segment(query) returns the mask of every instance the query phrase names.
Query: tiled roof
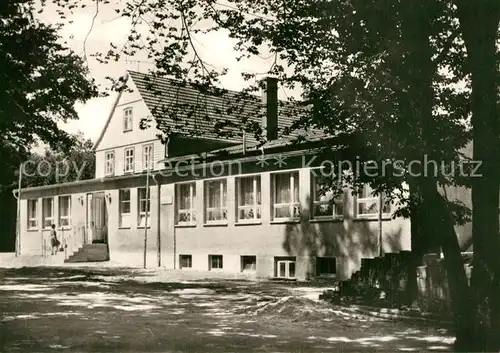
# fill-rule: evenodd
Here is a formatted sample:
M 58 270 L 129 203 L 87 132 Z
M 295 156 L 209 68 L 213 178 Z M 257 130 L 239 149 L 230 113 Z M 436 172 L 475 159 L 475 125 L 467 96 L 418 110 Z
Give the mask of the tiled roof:
M 182 134 L 216 139 L 225 138 L 241 143 L 241 127 L 243 122 L 261 125 L 263 115 L 265 110 L 260 97 L 250 95 L 242 96 L 241 92 L 230 91 L 226 90 L 222 93 L 204 93 L 197 87 L 193 85 L 183 85 L 178 81 L 169 78 L 159 77 L 133 71 L 128 71 L 129 75 L 135 84 L 138 90 L 156 121 L 159 130 L 168 130 Z M 278 126 L 279 132 L 290 126 L 304 108 L 304 107 L 280 100 L 278 110 Z M 256 142 L 253 134 L 247 134 L 246 138 L 248 142 Z
M 166 162 L 170 162 L 180 160 L 188 160 L 192 158 L 198 158 L 203 155 L 206 158 L 212 158 L 216 157 L 219 160 L 244 157 L 258 151 L 261 153 L 272 150 L 290 148 L 294 150 L 301 150 L 321 147 L 317 145 L 310 147 L 315 143 L 331 138 L 324 133 L 316 131 L 310 131 L 304 134 L 301 134 L 299 138 L 292 136 L 281 137 L 281 138 L 263 143 L 252 142 L 245 145 L 241 144 L 214 150 L 207 151 L 202 154 L 193 154 L 170 157 L 160 161 L 157 163 Z

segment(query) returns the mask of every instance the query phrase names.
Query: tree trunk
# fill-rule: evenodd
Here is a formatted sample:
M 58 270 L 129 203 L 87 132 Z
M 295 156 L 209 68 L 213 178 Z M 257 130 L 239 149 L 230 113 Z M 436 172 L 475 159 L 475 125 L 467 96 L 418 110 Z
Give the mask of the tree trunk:
M 419 133 L 422 140 L 420 152 L 416 159 L 420 160 L 420 172 L 417 183 L 421 201 L 421 207 L 417 208 L 421 218 L 419 223 L 426 238 L 430 237 L 438 240 L 445 257 L 444 264 L 447 274 L 455 327 L 456 341 L 456 349 L 460 351 L 470 350 L 470 340 L 474 331 L 470 324 L 470 319 L 473 312 L 471 305 L 470 293 L 453 220 L 446 201 L 439 193 L 437 189 L 437 171 L 423 170 L 425 156 L 430 160 L 439 160 L 444 157 L 433 140 L 434 131 L 437 123 L 433 117 L 434 97 L 434 92 L 432 84 L 437 68 L 432 59 L 432 51 L 429 39 L 432 32 L 431 25 L 433 0 L 406 0 L 401 3 L 402 35 L 405 55 L 401 58 L 407 72 L 401 74 L 407 85 L 411 103 L 411 113 L 419 124 L 420 129 Z
M 473 151 L 473 160 L 483 162 L 478 172 L 481 176 L 472 178 L 472 204 L 474 257 L 471 283 L 476 307 L 476 324 L 477 344 L 474 348 L 475 351 L 500 351 L 500 336 L 498 332 L 500 325 L 500 262 L 498 258 L 500 250 L 499 217 L 498 213 L 499 199 L 499 168 L 498 155 L 499 151 L 498 90 L 498 68 L 496 43 L 500 18 L 500 2 L 496 0 L 478 0 L 474 1 L 456 0 L 461 29 L 467 50 L 468 62 L 471 75 L 472 99 Z
M 457 235 L 454 229 L 454 224 L 446 201 L 438 192 L 435 184 L 428 183 L 422 186 L 424 190 L 423 194 L 426 201 L 426 216 L 423 221 L 428 224 L 432 224 L 434 229 L 435 235 L 439 237 L 441 246 L 444 256 L 444 264 L 447 275 L 449 289 L 452 309 L 453 310 L 455 331 L 456 338 L 455 347 L 456 351 L 471 351 L 474 340 L 474 329 L 471 323 L 471 318 L 473 314 L 473 304 L 471 301 L 471 295 L 462 258 Z

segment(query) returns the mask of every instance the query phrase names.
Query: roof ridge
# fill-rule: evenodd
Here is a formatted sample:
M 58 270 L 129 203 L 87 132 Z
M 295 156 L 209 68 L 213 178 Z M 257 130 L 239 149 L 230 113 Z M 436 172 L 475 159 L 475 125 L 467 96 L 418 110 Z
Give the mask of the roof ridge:
M 155 77 L 150 74 L 128 69 L 127 68 L 126 72 L 131 74 L 132 81 L 133 79 L 132 75 L 134 74 L 143 75 L 141 76 Z M 171 82 L 180 83 L 184 81 L 171 77 L 160 76 L 156 78 L 167 80 Z M 278 98 L 278 102 L 292 105 L 296 106 L 300 104 L 302 101 L 294 102 Z M 223 88 L 217 88 L 225 91 L 225 93 L 241 94 L 244 91 L 240 91 Z M 252 92 L 256 94 L 248 93 L 249 97 L 259 100 L 261 99 L 258 92 Z M 189 79 L 185 81 L 193 87 L 193 88 L 197 88 L 197 84 Z

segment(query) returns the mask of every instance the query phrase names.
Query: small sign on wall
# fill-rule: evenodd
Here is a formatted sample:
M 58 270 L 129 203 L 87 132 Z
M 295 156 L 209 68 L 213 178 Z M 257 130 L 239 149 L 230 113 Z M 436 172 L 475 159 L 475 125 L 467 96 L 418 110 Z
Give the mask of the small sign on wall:
M 160 203 L 163 204 L 168 204 L 168 205 L 173 203 L 173 197 L 167 192 L 170 191 L 166 188 L 161 188 L 160 195 Z

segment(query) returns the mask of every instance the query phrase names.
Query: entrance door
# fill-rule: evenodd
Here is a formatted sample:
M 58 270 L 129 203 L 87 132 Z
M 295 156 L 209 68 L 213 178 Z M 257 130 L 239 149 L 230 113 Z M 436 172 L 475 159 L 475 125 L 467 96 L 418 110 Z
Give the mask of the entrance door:
M 92 239 L 92 243 L 107 243 L 107 217 L 108 219 L 106 203 L 104 192 L 100 192 L 93 194 L 91 205 L 91 217 Z
M 86 215 L 85 232 L 83 244 L 88 244 L 92 243 L 93 232 L 92 221 L 92 204 L 93 194 L 89 193 L 87 194 L 86 195 Z

